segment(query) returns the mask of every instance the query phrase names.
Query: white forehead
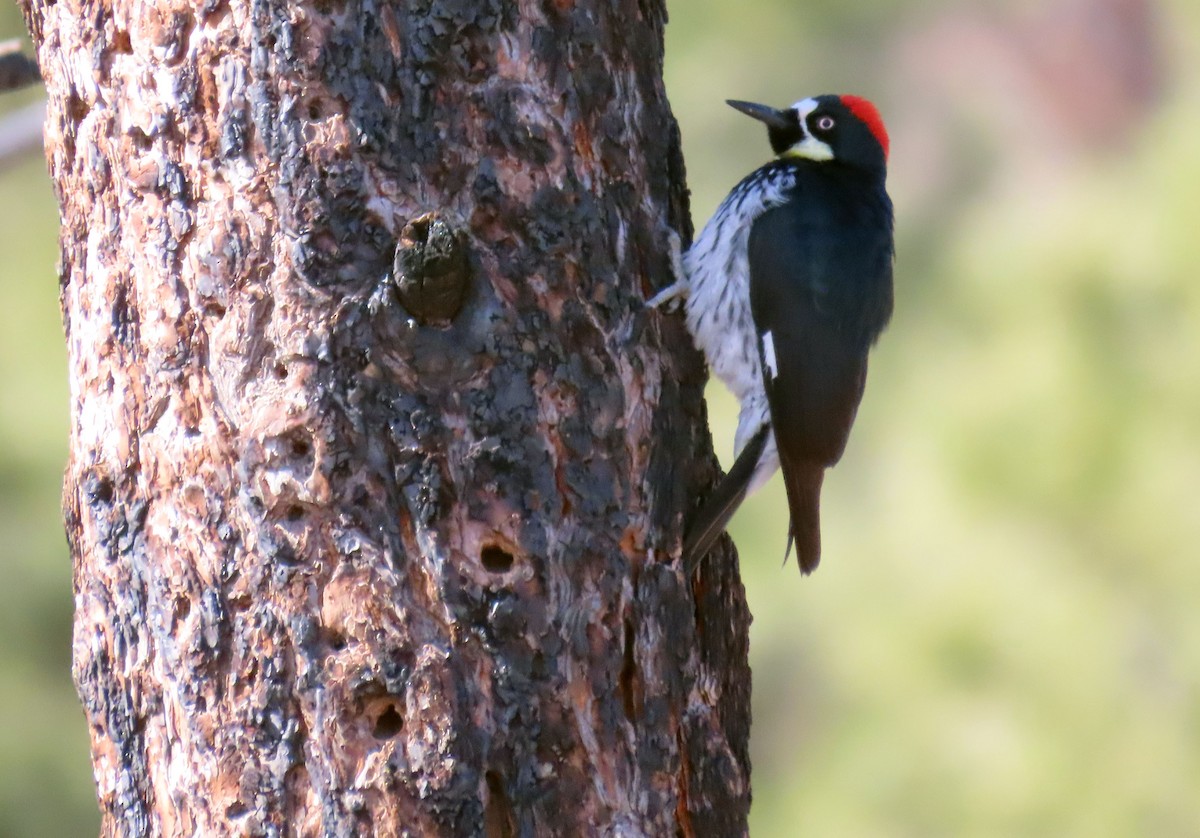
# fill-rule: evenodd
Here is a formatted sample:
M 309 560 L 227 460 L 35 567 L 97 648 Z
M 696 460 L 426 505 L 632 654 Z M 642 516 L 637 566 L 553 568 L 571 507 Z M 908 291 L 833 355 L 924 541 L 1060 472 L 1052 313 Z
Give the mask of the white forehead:
M 820 105 L 815 97 L 811 97 L 795 102 L 791 108 L 797 112 L 803 124 L 808 115 L 812 113 Z

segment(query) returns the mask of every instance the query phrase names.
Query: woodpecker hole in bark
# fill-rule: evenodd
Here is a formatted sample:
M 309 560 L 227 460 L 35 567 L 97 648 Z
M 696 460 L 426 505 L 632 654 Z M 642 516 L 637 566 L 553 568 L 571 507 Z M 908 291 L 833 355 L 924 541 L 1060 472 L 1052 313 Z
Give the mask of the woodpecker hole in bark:
M 457 315 L 464 302 L 470 271 L 464 237 L 435 213 L 428 213 L 410 221 L 403 229 L 396 251 L 393 267 L 393 280 L 400 303 L 409 314 L 422 325 L 446 325 Z
M 106 477 L 94 477 L 87 484 L 85 489 L 92 503 L 104 505 L 111 503 L 114 497 L 114 488 L 112 480 Z
M 329 650 L 336 653 L 345 649 L 347 645 L 346 637 L 340 631 L 326 629 L 325 634 L 325 643 Z
M 498 545 L 490 544 L 481 549 L 480 559 L 485 569 L 492 573 L 504 573 L 510 570 L 514 562 L 514 555 Z
M 378 700 L 370 711 L 373 718 L 373 734 L 376 739 L 389 739 L 395 737 L 403 730 L 404 720 L 401 712 L 399 699 L 389 696 Z

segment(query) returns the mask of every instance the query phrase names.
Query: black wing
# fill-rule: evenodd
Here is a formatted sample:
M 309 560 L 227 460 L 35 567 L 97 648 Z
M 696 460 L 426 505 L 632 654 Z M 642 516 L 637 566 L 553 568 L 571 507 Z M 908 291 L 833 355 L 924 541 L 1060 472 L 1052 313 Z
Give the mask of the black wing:
M 879 236 L 862 236 L 863 227 L 845 230 L 814 209 L 817 203 L 795 201 L 764 213 L 753 225 L 749 242 L 751 312 L 759 335 L 764 380 L 787 493 L 800 569 L 807 574 L 817 567 L 820 557 L 819 499 L 825 469 L 841 458 L 865 385 L 868 351 L 891 312 L 891 259 L 890 218 Z

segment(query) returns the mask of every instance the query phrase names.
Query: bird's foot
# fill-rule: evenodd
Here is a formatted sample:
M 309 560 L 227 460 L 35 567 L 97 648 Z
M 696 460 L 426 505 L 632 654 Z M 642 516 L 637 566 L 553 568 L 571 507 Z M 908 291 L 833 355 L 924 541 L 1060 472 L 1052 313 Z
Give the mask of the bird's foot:
M 688 295 L 689 287 L 682 266 L 682 244 L 678 233 L 672 229 L 668 229 L 668 239 L 673 283 L 646 301 L 646 307 L 655 308 L 666 306 L 670 310 L 676 310 Z
M 687 297 L 689 289 L 687 283 L 683 281 L 678 281 L 667 287 L 646 301 L 645 305 L 649 308 L 665 307 L 669 310 L 673 310 L 679 307 Z

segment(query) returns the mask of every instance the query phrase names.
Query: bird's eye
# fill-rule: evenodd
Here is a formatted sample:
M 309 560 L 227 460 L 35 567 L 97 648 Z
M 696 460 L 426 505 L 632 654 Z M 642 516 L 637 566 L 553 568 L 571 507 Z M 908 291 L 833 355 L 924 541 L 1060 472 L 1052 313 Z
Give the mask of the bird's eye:
M 833 117 L 828 115 L 824 115 L 817 118 L 815 125 L 816 129 L 823 132 L 831 131 L 835 125 L 835 121 Z

